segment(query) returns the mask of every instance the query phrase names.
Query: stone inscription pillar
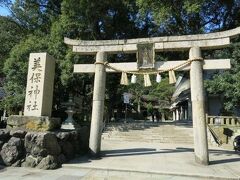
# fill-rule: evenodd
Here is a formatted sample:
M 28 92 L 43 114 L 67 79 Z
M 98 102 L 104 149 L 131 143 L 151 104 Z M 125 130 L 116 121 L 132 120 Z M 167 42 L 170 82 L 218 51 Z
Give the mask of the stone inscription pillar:
M 29 59 L 28 73 L 27 80 L 26 95 L 25 102 L 24 115 L 27 116 L 46 116 L 51 117 L 52 108 L 53 90 L 54 83 L 55 67 L 55 59 L 46 53 L 31 53 Z
M 94 85 L 93 101 L 92 110 L 92 117 L 91 122 L 90 137 L 89 144 L 90 152 L 93 157 L 98 157 L 100 152 L 101 144 L 101 138 L 104 109 L 105 90 L 106 72 L 105 67 L 103 63 L 107 58 L 107 54 L 104 52 L 98 52 L 96 56 L 95 74 Z
M 206 126 L 205 115 L 205 99 L 204 95 L 203 78 L 203 65 L 201 60 L 197 61 L 193 61 L 191 64 L 190 76 L 191 88 L 192 113 L 193 122 L 194 142 L 194 149 L 196 162 L 197 162 L 201 164 L 208 165 L 209 163 L 208 147 L 207 136 Z M 199 47 L 192 47 L 190 50 L 189 55 L 190 59 L 196 59 L 201 58 L 201 51 Z

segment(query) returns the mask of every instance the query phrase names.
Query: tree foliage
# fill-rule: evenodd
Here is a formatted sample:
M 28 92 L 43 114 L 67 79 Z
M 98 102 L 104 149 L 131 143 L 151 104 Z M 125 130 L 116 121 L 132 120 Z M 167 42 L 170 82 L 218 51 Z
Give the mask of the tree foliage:
M 240 107 L 240 80 L 239 82 L 240 76 L 240 43 L 238 42 L 233 45 L 228 51 L 223 51 L 221 52 L 217 51 L 218 55 L 219 56 L 224 58 L 225 57 L 232 57 L 231 62 L 232 66 L 230 70 L 222 72 L 216 72 L 210 80 L 207 80 L 205 84 L 208 92 L 212 94 L 222 94 L 224 99 L 224 109 L 226 110 L 221 113 L 225 114 L 223 113 L 233 114 L 236 109 Z
M 8 57 L 9 53 L 14 46 L 24 37 L 24 33 L 22 30 L 21 26 L 12 19 L 13 18 L 8 17 L 0 16 L 0 38 L 0 74 L 3 75 L 2 69 L 6 58 Z
M 93 56 L 80 56 L 73 53 L 63 42 L 64 37 L 87 40 L 110 39 L 121 39 L 184 34 L 192 34 L 217 31 L 233 28 L 239 25 L 240 13 L 240 2 L 233 0 L 215 0 L 211 1 L 203 0 L 185 0 L 181 1 L 175 0 L 109 0 L 102 1 L 96 0 L 17 0 L 13 1 L 5 0 L 1 0 L 0 5 L 8 8 L 11 12 L 11 16 L 7 17 L 0 17 L 0 42 L 0 57 L 6 78 L 5 88 L 7 95 L 2 104 L 12 111 L 16 111 L 23 108 L 26 80 L 28 57 L 30 52 L 34 52 L 47 51 L 57 59 L 55 82 L 54 102 L 58 107 L 66 98 L 68 93 L 77 94 L 81 94 L 88 99 L 92 94 L 92 88 L 86 88 L 93 80 L 93 75 L 72 75 L 73 64 L 80 63 L 92 63 L 95 61 Z M 233 57 L 234 68 L 230 71 L 216 76 L 216 81 L 212 81 L 207 87 L 210 92 L 217 86 L 222 86 L 220 93 L 228 89 L 229 91 L 226 95 L 226 107 L 230 109 L 240 102 L 233 99 L 232 93 L 238 98 L 239 92 L 238 77 L 239 51 L 236 46 L 233 51 L 228 51 L 228 56 Z M 110 99 L 114 99 L 115 104 L 108 103 L 109 109 L 115 106 L 125 88 L 119 86 L 119 75 L 110 75 L 106 84 L 107 90 L 107 95 Z M 154 85 L 149 91 L 150 94 L 168 102 L 173 88 L 167 86 L 167 79 L 158 85 Z M 115 56 L 109 55 L 109 62 L 125 62 L 136 57 L 126 54 L 119 54 Z M 136 86 L 130 86 L 131 91 L 135 93 L 137 97 L 144 93 L 143 88 Z M 229 87 L 232 84 L 235 93 L 230 92 Z M 162 52 L 159 59 L 164 59 Z M 220 85 L 214 84 L 218 82 Z
M 232 0 L 215 0 L 211 1 L 205 0 L 184 0 L 180 1 L 176 0 L 163 0 L 159 1 L 155 0 L 136 0 L 142 14 L 148 14 L 153 17 L 154 23 L 160 25 L 161 31 L 165 34 L 193 34 L 206 32 L 222 29 L 227 29 L 232 28 L 236 26 L 236 21 L 240 16 L 239 7 L 240 9 L 240 2 Z
M 6 82 L 4 87 L 6 92 L 6 97 L 2 103 L 2 107 L 3 105 L 7 110 L 15 112 L 18 110 L 22 110 L 25 96 L 25 90 L 27 79 L 27 71 L 29 54 L 33 52 L 45 52 L 47 49 L 47 37 L 45 36 L 42 37 L 38 36 L 30 35 L 26 39 L 22 41 L 11 50 L 10 56 L 7 60 L 4 65 L 4 72 L 6 75 Z

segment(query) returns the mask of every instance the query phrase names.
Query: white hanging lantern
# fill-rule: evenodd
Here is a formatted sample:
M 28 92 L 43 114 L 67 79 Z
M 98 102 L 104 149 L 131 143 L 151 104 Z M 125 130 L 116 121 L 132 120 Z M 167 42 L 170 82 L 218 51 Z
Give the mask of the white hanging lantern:
M 126 72 L 122 72 L 122 74 L 120 84 L 123 85 L 129 85 L 128 78 L 127 77 L 127 73 Z
M 170 70 L 169 73 L 169 84 L 172 84 L 176 83 L 176 78 L 174 70 Z
M 152 85 L 150 79 L 149 74 L 144 74 L 144 86 L 147 87 L 151 86 Z
M 156 82 L 159 83 L 161 82 L 162 78 L 160 74 L 157 74 L 156 78 Z
M 134 73 L 131 77 L 131 83 L 134 84 L 136 83 L 137 78 L 135 74 Z

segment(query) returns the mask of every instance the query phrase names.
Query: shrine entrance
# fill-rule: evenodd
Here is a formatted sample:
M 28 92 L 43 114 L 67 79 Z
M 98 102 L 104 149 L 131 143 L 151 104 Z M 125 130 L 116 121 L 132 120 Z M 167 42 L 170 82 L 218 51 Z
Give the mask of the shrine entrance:
M 106 73 L 122 73 L 121 83 L 126 85 L 127 81 L 126 76 L 128 74 L 143 74 L 147 81 L 149 74 L 155 74 L 157 75 L 164 72 L 169 72 L 170 83 L 174 83 L 176 81 L 174 71 L 190 71 L 191 96 L 192 106 L 192 115 L 194 139 L 194 150 L 196 162 L 201 164 L 208 165 L 209 161 L 205 109 L 205 100 L 203 82 L 203 70 L 207 70 L 230 69 L 230 59 L 204 59 L 202 56 L 202 50 L 217 49 L 228 47 L 231 44 L 230 40 L 240 33 L 240 27 L 234 29 L 216 33 L 192 35 L 161 37 L 134 39 L 120 40 L 102 40 L 94 41 L 72 40 L 65 37 L 64 41 L 67 45 L 71 46 L 74 52 L 84 55 L 96 55 L 96 60 L 95 64 L 78 64 L 74 65 L 74 73 L 95 73 L 91 125 L 89 145 L 92 156 L 98 156 L 101 148 L 101 134 L 103 119 L 105 92 Z M 180 60 L 161 62 L 155 62 L 155 52 L 161 52 L 164 51 L 189 51 L 189 60 Z M 107 63 L 107 54 L 116 54 L 121 52 L 128 53 L 136 53 L 138 61 L 135 63 Z

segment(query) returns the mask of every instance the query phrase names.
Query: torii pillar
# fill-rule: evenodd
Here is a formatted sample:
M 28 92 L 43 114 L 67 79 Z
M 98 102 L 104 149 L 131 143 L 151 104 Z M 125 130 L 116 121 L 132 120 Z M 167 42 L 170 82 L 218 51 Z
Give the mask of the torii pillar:
M 203 79 L 203 61 L 201 60 L 201 49 L 198 47 L 192 47 L 190 50 L 189 54 L 189 58 L 192 59 L 200 59 L 198 61 L 194 61 L 191 63 L 190 74 L 191 91 L 192 111 L 193 126 L 194 138 L 194 144 L 195 158 L 197 162 L 201 164 L 208 165 L 209 163 L 208 147 L 206 123 L 205 118 L 205 101 Z
M 107 58 L 107 54 L 104 52 L 97 52 L 96 58 L 95 69 L 94 87 L 93 98 L 92 110 L 91 125 L 90 133 L 89 146 L 92 157 L 98 157 L 100 152 L 101 144 L 101 135 L 104 111 L 105 88 L 106 78 L 106 71 L 105 67 L 104 62 Z

